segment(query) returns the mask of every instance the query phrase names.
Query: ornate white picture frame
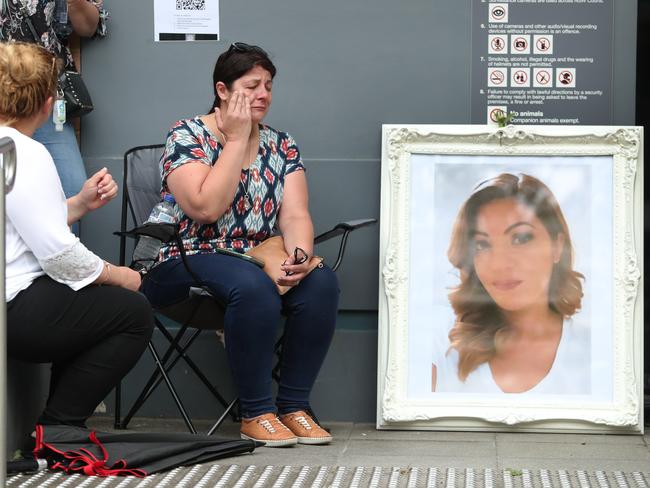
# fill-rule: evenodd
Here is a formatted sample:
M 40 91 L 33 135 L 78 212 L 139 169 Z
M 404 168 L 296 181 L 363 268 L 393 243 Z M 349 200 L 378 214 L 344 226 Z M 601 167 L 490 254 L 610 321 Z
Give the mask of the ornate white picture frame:
M 594 126 L 515 126 L 499 129 L 482 126 L 410 125 L 383 125 L 382 140 L 377 428 L 382 429 L 607 432 L 643 432 L 643 146 L 642 128 Z M 528 367 L 513 369 L 516 381 L 510 382 L 509 362 L 499 363 L 501 329 L 486 344 L 499 343 L 482 356 L 492 359 L 475 360 L 468 332 L 458 332 L 468 316 L 457 299 L 453 307 L 449 296 L 471 275 L 494 306 L 509 318 L 518 312 L 507 301 L 535 294 L 522 292 L 529 278 L 508 278 L 510 272 L 494 267 L 500 246 L 514 246 L 529 242 L 510 228 L 529 225 L 519 222 L 502 233 L 491 230 L 508 211 L 495 205 L 476 206 L 472 224 L 465 224 L 471 197 L 496 182 L 513 180 L 544 188 L 560 216 L 562 238 L 550 234 L 549 266 L 544 267 L 544 258 L 526 260 L 542 268 L 526 267 L 528 277 L 535 275 L 530 269 L 553 269 L 543 295 L 557 322 L 558 336 L 549 369 L 523 374 Z M 554 291 L 558 263 L 566 262 L 573 279 L 580 282 L 574 305 L 560 313 L 549 297 L 561 294 Z M 471 256 L 464 261 L 469 268 L 451 265 L 464 228 L 472 228 L 466 247 Z M 506 251 L 502 262 L 518 271 Z

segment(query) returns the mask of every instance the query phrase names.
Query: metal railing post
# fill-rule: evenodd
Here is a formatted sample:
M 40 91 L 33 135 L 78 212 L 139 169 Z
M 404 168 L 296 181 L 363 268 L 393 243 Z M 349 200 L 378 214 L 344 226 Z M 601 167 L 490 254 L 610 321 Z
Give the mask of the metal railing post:
M 4 177 L 0 185 L 0 210 L 1 220 L 0 224 L 2 238 L 0 242 L 0 259 L 2 263 L 0 267 L 0 292 L 3 298 L 0 316 L 0 430 L 1 434 L 0 445 L 0 486 L 5 486 L 7 457 L 6 444 L 7 380 L 6 372 L 7 368 L 6 331 L 6 303 L 4 299 L 5 295 L 5 195 L 10 192 L 14 181 L 16 166 L 16 158 L 15 145 L 12 139 L 5 137 L 0 140 L 0 168 Z

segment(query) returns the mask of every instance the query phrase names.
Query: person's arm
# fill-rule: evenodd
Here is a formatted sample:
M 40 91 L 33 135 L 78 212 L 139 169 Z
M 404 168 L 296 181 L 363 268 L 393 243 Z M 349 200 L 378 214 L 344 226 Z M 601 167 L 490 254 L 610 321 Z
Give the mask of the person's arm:
M 99 21 L 99 9 L 95 4 L 87 0 L 67 0 L 68 12 L 69 19 L 72 25 L 74 32 L 83 37 L 90 37 L 96 32 Z
M 90 177 L 84 184 L 80 192 L 76 195 L 67 199 L 68 210 L 67 223 L 70 225 L 79 220 L 90 211 L 95 210 L 105 205 L 117 195 L 118 187 L 106 167 L 102 169 Z
M 117 266 L 105 261 L 101 273 L 94 282 L 94 284 L 105 285 L 111 285 L 118 286 L 129 289 L 133 291 L 137 291 L 141 284 L 141 275 L 137 272 L 125 266 Z
M 251 127 L 250 102 L 241 92 L 234 92 L 226 113 L 216 109 L 215 116 L 218 128 L 224 134 L 226 141 L 217 163 L 211 167 L 208 160 L 205 164 L 185 164 L 173 170 L 167 177 L 167 186 L 185 214 L 198 223 L 206 224 L 215 222 L 231 205 L 239 184 L 242 166 L 246 155 Z M 195 157 L 199 160 L 207 158 L 204 152 L 197 144 Z
M 140 277 L 138 273 L 129 269 L 110 265 L 111 269 L 107 272 L 105 262 L 86 248 L 70 230 L 67 224 L 67 205 L 52 158 L 44 147 L 33 142 L 33 145 L 21 144 L 20 173 L 17 174 L 14 187 L 6 200 L 6 217 L 12 224 L 25 244 L 33 254 L 46 274 L 56 281 L 65 284 L 74 290 L 78 290 L 92 283 L 102 283 L 113 284 L 134 290 L 139 287 Z
M 278 218 L 278 225 L 284 239 L 285 249 L 289 255 L 288 259 L 282 269 L 291 274 L 280 279 L 277 284 L 287 286 L 294 286 L 305 277 L 308 270 L 308 263 L 313 254 L 313 242 L 314 238 L 312 221 L 308 207 L 308 191 L 306 178 L 304 170 L 297 170 L 285 176 L 283 199 Z M 308 259 L 303 264 L 294 264 L 294 251 L 297 247 L 301 249 L 307 254 Z

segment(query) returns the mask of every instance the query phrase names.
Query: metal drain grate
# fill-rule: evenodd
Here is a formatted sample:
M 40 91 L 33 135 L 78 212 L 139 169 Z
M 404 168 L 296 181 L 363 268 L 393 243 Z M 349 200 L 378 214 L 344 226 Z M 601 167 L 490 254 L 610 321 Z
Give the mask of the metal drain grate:
M 649 488 L 650 474 L 646 472 L 545 470 L 509 469 L 497 471 L 491 469 L 423 467 L 363 467 L 275 466 L 197 465 L 190 468 L 177 468 L 169 472 L 150 476 L 142 479 L 131 477 L 117 477 L 101 478 L 78 475 L 67 475 L 45 471 L 34 475 L 16 475 L 7 480 L 6 486 L 11 488 L 64 487 L 85 488 L 143 488 L 147 487 L 194 488 L 356 488 L 531 488 Z

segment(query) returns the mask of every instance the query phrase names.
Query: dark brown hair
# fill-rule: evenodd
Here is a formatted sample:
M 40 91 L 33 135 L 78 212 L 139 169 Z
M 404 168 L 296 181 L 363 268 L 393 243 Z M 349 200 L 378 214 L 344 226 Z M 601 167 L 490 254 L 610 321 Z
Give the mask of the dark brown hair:
M 473 240 L 478 212 L 487 203 L 501 199 L 512 199 L 532 209 L 554 241 L 562 234 L 564 239 L 562 252 L 558 263 L 554 265 L 549 286 L 549 308 L 563 317 L 570 317 L 581 308 L 583 275 L 573 270 L 573 249 L 568 227 L 557 201 L 549 188 L 536 178 L 525 174 L 515 175 L 504 173 L 479 184 L 461 208 L 454 224 L 448 254 L 451 264 L 459 270 L 461 283 L 449 293 L 449 299 L 456 316 L 456 322 L 449 334 L 451 347 L 457 349 L 459 356 L 458 377 L 464 381 L 469 374 L 481 364 L 490 360 L 497 352 L 500 335 L 507 330 L 508 326 L 499 308 L 482 285 L 474 268 Z
M 215 98 L 213 104 L 208 113 L 214 112 L 215 107 L 219 107 L 221 102 L 217 92 L 216 86 L 218 82 L 224 83 L 229 90 L 234 82 L 256 66 L 260 66 L 269 72 L 274 79 L 276 73 L 276 68 L 270 59 L 269 55 L 260 47 L 239 42 L 234 42 L 229 49 L 220 55 L 214 67 L 213 74 L 213 87 Z

